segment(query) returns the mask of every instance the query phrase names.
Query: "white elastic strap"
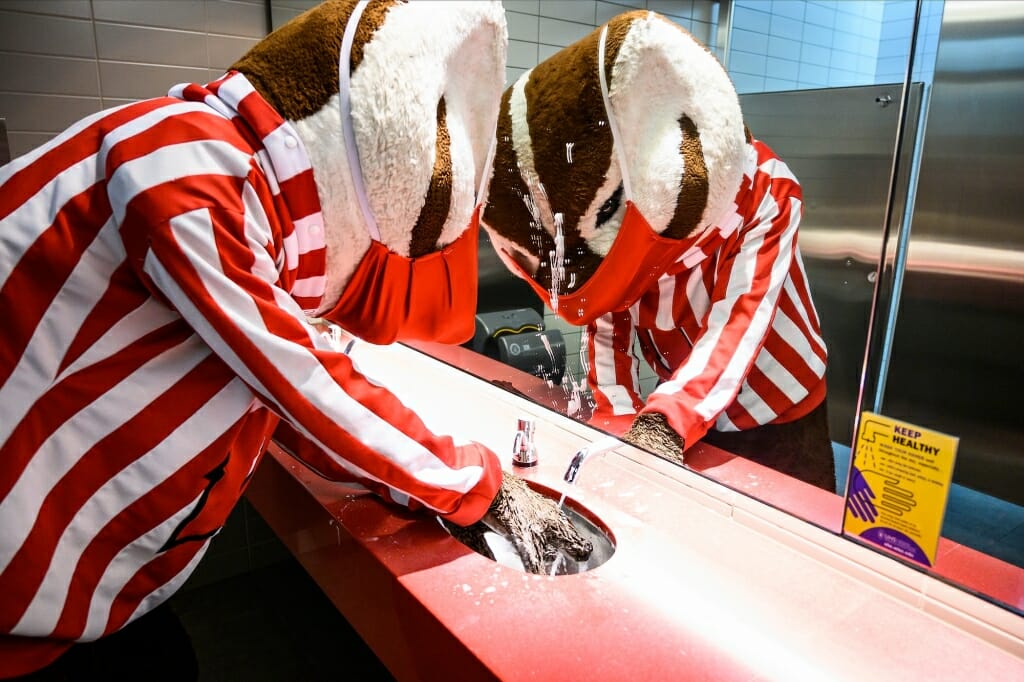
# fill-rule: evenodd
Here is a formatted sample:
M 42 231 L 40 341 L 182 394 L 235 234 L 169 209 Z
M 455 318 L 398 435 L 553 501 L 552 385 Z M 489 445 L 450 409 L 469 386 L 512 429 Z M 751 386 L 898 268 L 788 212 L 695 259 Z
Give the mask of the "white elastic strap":
M 631 187 L 624 152 L 620 143 L 621 139 L 616 121 L 612 111 L 605 69 L 605 45 L 608 26 L 604 25 L 600 37 L 598 49 L 598 63 L 599 79 L 604 107 L 613 139 L 613 149 L 618 156 L 625 200 L 631 200 L 632 196 Z
M 380 231 L 370 208 L 360 164 L 351 117 L 350 66 L 351 51 L 360 18 L 368 3 L 368 0 L 361 0 L 355 7 L 348 21 L 341 46 L 339 58 L 339 101 L 342 130 L 353 187 L 368 231 L 373 240 L 380 241 Z
M 494 157 L 496 152 L 496 142 L 497 126 L 492 133 L 491 141 L 483 169 L 475 200 L 477 207 L 483 202 L 492 171 Z

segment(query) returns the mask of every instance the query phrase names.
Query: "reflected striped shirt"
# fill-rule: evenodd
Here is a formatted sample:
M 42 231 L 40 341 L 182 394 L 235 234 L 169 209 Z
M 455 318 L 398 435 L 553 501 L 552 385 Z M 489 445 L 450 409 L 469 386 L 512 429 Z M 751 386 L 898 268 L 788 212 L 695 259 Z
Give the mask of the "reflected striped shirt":
M 798 227 L 802 213 L 801 187 L 787 166 L 764 144 L 755 140 L 751 146 L 742 186 L 726 218 L 700 235 L 671 269 L 630 309 L 601 317 L 589 326 L 588 377 L 597 403 L 592 421 L 623 431 L 638 412 L 662 412 L 689 447 L 713 428 L 722 431 L 746 430 L 763 424 L 788 422 L 808 414 L 825 399 L 826 350 L 797 244 Z M 639 356 L 634 352 L 637 345 L 661 382 L 644 404 L 639 387 Z

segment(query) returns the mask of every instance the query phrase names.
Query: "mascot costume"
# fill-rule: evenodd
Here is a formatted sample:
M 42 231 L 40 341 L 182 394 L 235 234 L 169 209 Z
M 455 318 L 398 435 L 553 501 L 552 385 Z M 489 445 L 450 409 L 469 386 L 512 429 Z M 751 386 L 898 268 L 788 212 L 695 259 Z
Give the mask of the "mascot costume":
M 524 279 L 560 318 L 585 327 L 586 369 L 595 404 L 591 423 L 679 463 L 686 449 L 701 440 L 834 491 L 834 468 L 825 409 L 826 351 L 796 243 L 802 208 L 800 185 L 784 163 L 745 129 L 735 89 L 718 61 L 684 30 L 653 12 L 625 13 L 521 76 L 502 96 L 494 170 L 482 223 L 507 267 Z M 639 391 L 637 345 L 661 382 L 645 402 Z
M 504 475 L 495 454 L 483 446 L 433 434 L 385 388 L 366 378 L 310 319 L 323 318 L 372 343 L 416 338 L 458 343 L 473 335 L 480 186 L 485 184 L 504 75 L 507 36 L 501 3 L 332 0 L 302 15 L 258 43 L 218 81 L 177 86 L 166 96 L 94 114 L 41 147 L 0 169 L 0 302 L 5 326 L 0 348 L 0 678 L 45 667 L 73 644 L 112 634 L 162 603 L 186 581 L 242 493 L 278 423 L 287 425 L 296 455 L 325 477 L 362 481 L 392 502 L 425 509 L 452 524 L 471 526 L 483 519 L 511 535 L 528 569 L 540 572 L 560 548 L 582 560 L 589 548 L 554 504 Z

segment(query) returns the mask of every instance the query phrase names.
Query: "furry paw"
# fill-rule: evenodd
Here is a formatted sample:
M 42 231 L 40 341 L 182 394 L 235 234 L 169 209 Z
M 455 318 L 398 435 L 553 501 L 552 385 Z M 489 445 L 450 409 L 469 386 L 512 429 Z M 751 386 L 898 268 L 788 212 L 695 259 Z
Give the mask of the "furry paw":
M 664 415 L 657 413 L 645 413 L 637 416 L 627 433 L 623 436 L 623 440 L 677 464 L 683 464 L 684 439 L 672 429 Z

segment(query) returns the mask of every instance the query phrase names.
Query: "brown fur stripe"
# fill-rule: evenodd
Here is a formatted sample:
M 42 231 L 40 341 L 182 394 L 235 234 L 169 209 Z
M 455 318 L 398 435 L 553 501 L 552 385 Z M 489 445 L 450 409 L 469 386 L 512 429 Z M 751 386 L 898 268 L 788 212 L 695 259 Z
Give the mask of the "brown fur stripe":
M 708 174 L 698 130 L 692 120 L 684 114 L 679 121 L 682 132 L 682 141 L 680 147 L 684 162 L 684 173 L 676 207 L 672 218 L 662 235 L 668 238 L 680 239 L 689 236 L 696 229 L 706 207 L 709 193 Z
M 287 120 L 295 121 L 303 119 L 321 110 L 339 90 L 338 61 L 344 30 L 357 0 L 329 0 L 285 24 L 258 43 L 231 67 L 245 74 L 256 90 Z M 351 63 L 353 72 L 361 61 L 364 47 L 384 22 L 387 12 L 402 0 L 375 0 L 368 5 L 361 18 L 354 41 Z
M 512 90 L 510 86 L 502 95 L 496 132 L 497 142 L 493 164 L 493 173 L 488 192 L 488 199 L 482 219 L 489 226 L 505 238 L 522 247 L 522 251 L 533 254 L 544 253 L 553 248 L 553 242 L 540 225 L 536 223 L 528 207 L 530 193 L 519 169 L 519 163 L 512 140 L 512 125 L 510 113 L 510 100 Z
M 437 105 L 437 129 L 435 162 L 431 179 L 426 195 L 425 202 L 411 234 L 409 256 L 414 257 L 427 254 L 435 251 L 450 208 L 452 189 L 452 171 L 450 141 L 450 135 L 446 120 L 446 103 L 442 96 Z

